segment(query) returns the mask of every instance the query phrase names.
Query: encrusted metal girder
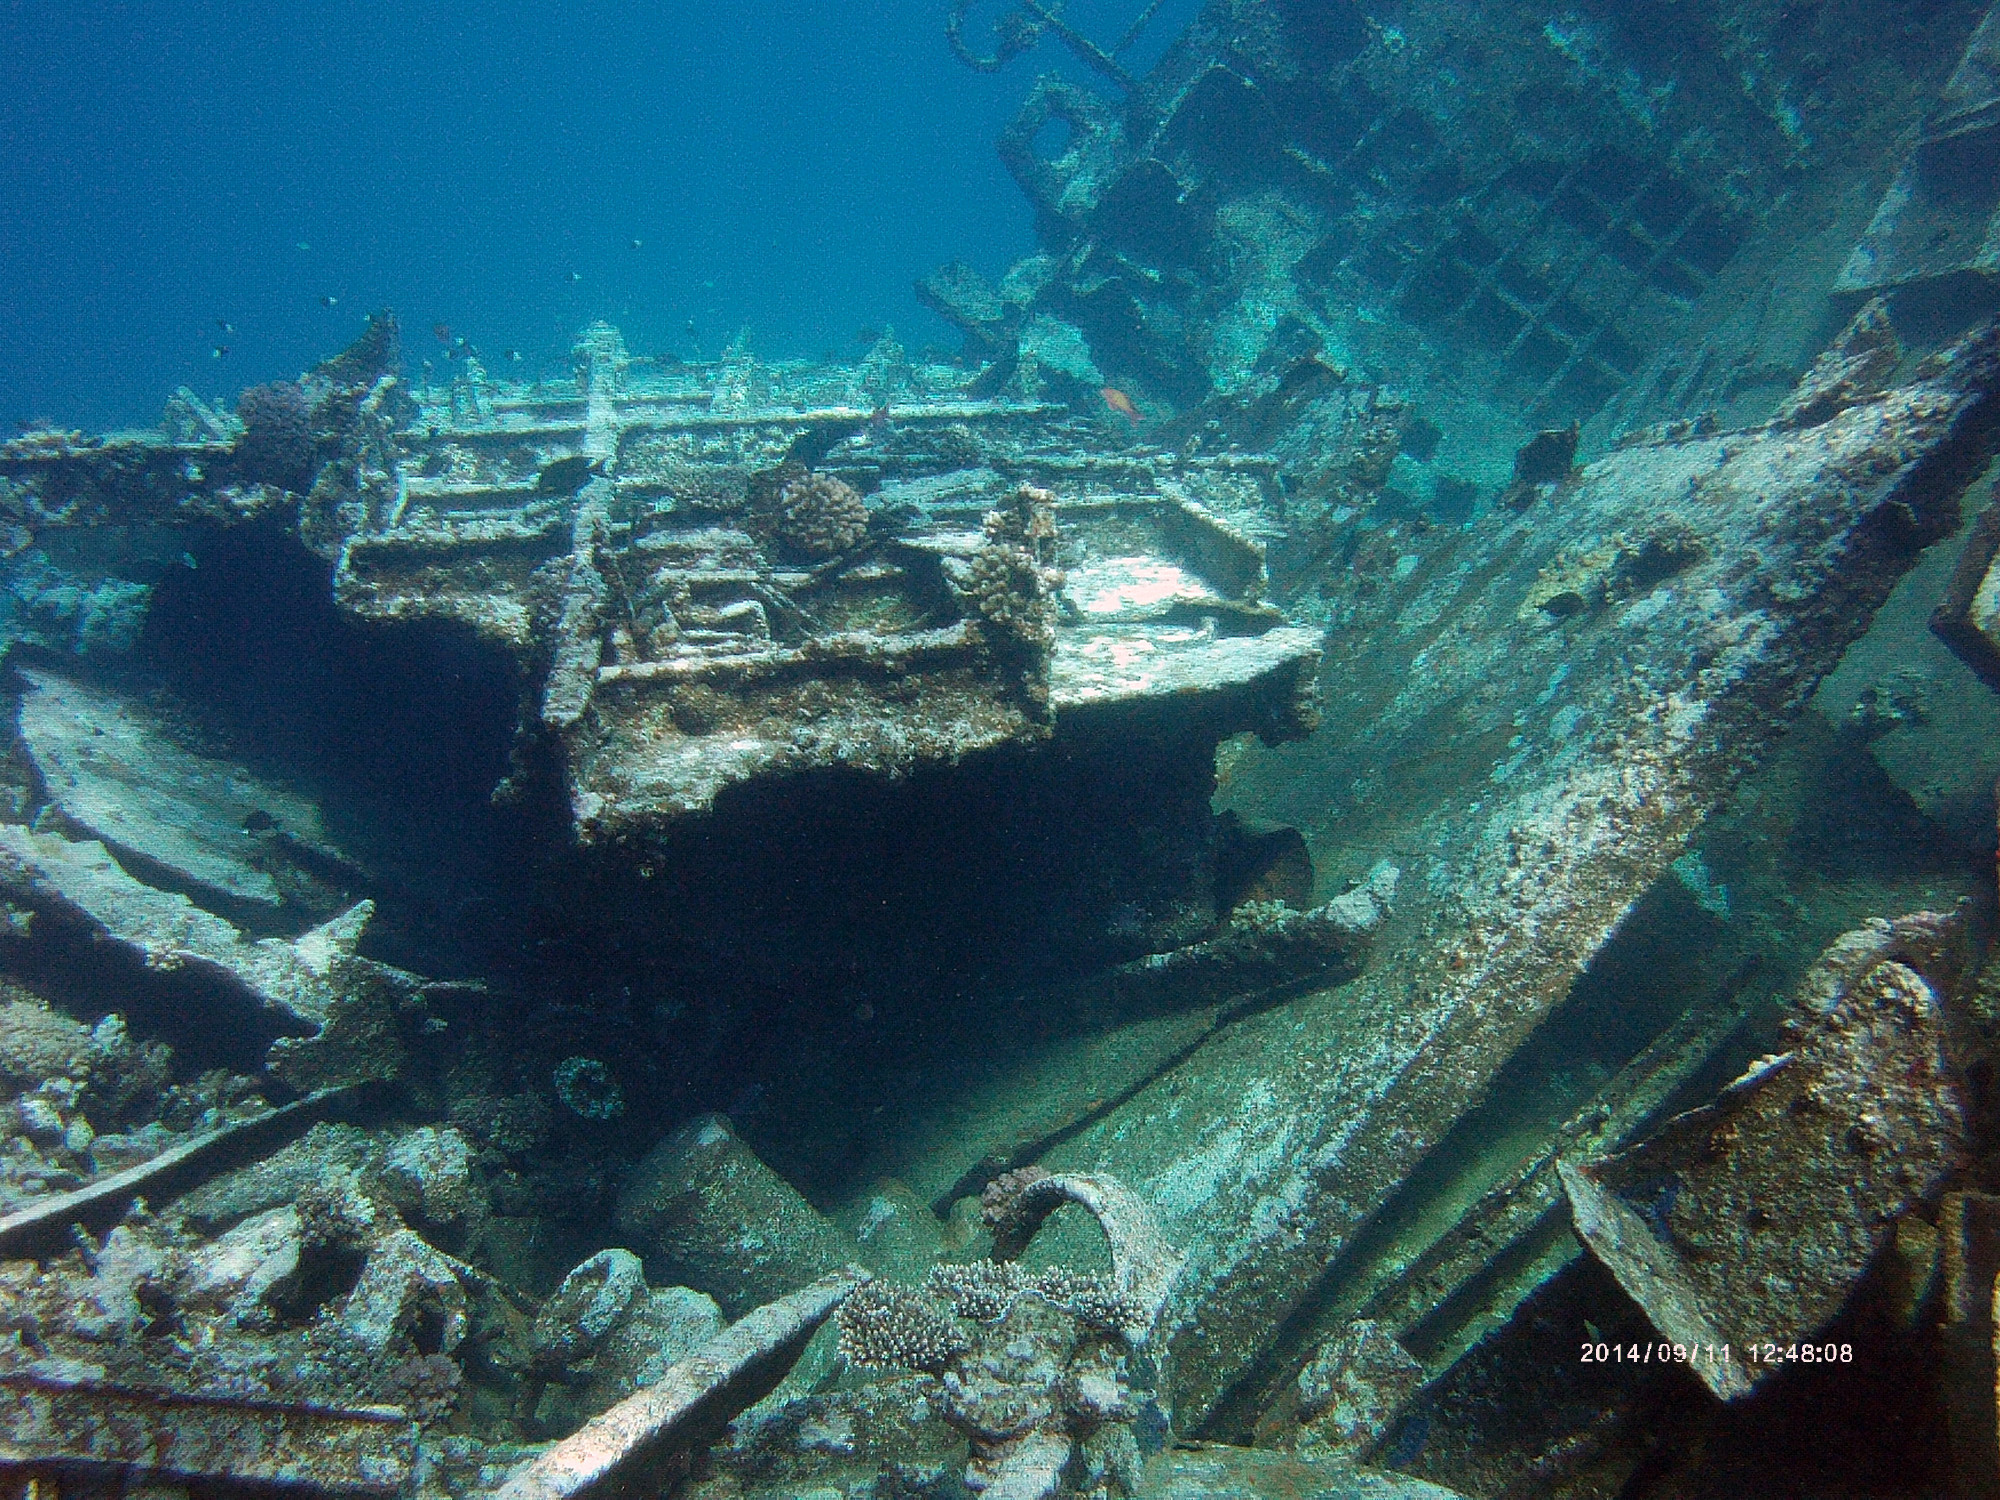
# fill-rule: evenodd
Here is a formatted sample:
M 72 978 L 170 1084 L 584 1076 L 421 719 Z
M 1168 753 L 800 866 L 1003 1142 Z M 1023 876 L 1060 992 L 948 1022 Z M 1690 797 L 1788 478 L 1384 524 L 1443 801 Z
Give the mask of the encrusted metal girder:
M 712 1439 L 736 1414 L 773 1389 L 794 1364 L 812 1336 L 850 1293 L 869 1279 L 866 1272 L 840 1271 L 746 1315 L 671 1368 L 658 1380 L 597 1417 L 510 1476 L 494 1494 L 494 1500 L 595 1500 L 657 1493 L 674 1462 L 694 1446 Z
M 1051 1169 L 1115 1173 L 1152 1201 L 1190 1257 L 1163 1324 L 1175 1375 L 1177 1424 L 1222 1435 L 1249 1430 L 1315 1346 L 1352 1315 L 1342 1252 L 1485 1094 L 1502 1066 L 1538 1030 L 1638 899 L 1683 852 L 1699 823 L 1773 744 L 1923 545 L 1955 524 L 1958 494 L 1995 448 L 2000 335 L 1988 328 L 1930 365 L 1917 383 L 1822 414 L 1735 433 L 1660 432 L 1610 454 L 1511 517 L 1415 546 L 1386 591 L 1337 595 L 1354 624 L 1330 643 L 1328 669 L 1341 688 L 1341 711 L 1318 736 L 1235 772 L 1263 813 L 1301 826 L 1327 878 L 1355 877 L 1385 856 L 1404 868 L 1400 909 L 1369 970 L 1353 983 L 1251 1016 L 1043 1158 Z
M 214 1396 L 168 1394 L 113 1385 L 68 1381 L 30 1373 L 0 1375 L 0 1469 L 25 1468 L 30 1474 L 77 1469 L 141 1482 L 221 1482 L 246 1485 L 298 1487 L 331 1496 L 394 1495 L 409 1482 L 416 1458 L 416 1428 L 401 1410 L 393 1408 L 341 1409 Z

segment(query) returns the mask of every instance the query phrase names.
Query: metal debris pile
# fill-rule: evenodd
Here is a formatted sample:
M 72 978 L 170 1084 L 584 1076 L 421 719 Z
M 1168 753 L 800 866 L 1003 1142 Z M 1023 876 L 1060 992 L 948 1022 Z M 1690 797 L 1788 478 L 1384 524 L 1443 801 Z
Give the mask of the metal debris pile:
M 386 313 L 351 350 L 227 405 L 181 390 L 151 433 L 36 432 L 0 445 L 0 610 L 15 747 L 0 772 L 0 1476 L 64 1493 L 255 1486 L 380 1496 L 1210 1500 L 1245 1494 L 1674 1496 L 1773 1489 L 1779 1462 L 1894 1468 L 1876 1487 L 2000 1493 L 1993 1352 L 2000 1259 L 2000 993 L 1990 860 L 2000 715 L 1958 663 L 2000 688 L 2000 506 L 1980 488 L 2000 443 L 2000 328 L 1980 313 L 1993 195 L 1939 184 L 1993 145 L 1995 21 L 1971 6 L 1826 5 L 1789 19 L 1717 0 L 1612 18 L 1487 7 L 1212 0 L 1147 72 L 1129 64 L 1155 8 L 1103 41 L 1035 0 L 953 9 L 952 46 L 985 70 L 1059 44 L 1118 97 L 1044 76 L 1000 145 L 1037 214 L 1038 249 L 995 283 L 954 262 L 919 289 L 965 344 L 913 356 L 886 333 L 857 363 L 636 354 L 607 322 L 580 331 L 561 379 L 499 379 L 467 348 L 412 381 Z M 329 733 L 319 677 L 402 674 L 462 714 L 478 786 L 436 786 Z M 275 671 L 182 671 L 226 585 L 268 603 Z

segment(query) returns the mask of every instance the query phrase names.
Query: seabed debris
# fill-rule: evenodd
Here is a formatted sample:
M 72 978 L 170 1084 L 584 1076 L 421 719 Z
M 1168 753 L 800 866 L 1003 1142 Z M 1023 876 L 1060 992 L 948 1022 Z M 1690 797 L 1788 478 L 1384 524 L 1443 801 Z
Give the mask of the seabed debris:
M 1149 69 L 1131 61 L 1157 6 L 1100 40 L 1051 5 L 1012 0 L 990 30 L 956 4 L 952 49 L 992 73 L 1052 42 L 1097 81 L 1040 77 L 997 145 L 1036 215 L 1037 249 L 996 281 L 955 260 L 917 288 L 964 347 L 911 353 L 883 329 L 853 361 L 646 356 L 602 320 L 578 331 L 565 379 L 490 373 L 462 333 L 413 379 L 392 313 L 315 368 L 219 402 L 177 390 L 155 430 L 97 436 L 45 427 L 0 444 L 0 621 L 14 734 L 0 787 L 0 1479 L 22 1497 L 290 1492 L 435 1500 L 1394 1497 L 1822 1492 L 2000 1495 L 1994 1352 L 2000 1228 L 1993 782 L 2000 773 L 2000 329 L 1985 156 L 2000 121 L 1997 14 L 1954 2 L 1903 16 L 1897 46 L 1859 46 L 1879 7 L 1680 6 L 1671 79 L 1639 29 L 1512 6 L 1211 0 Z

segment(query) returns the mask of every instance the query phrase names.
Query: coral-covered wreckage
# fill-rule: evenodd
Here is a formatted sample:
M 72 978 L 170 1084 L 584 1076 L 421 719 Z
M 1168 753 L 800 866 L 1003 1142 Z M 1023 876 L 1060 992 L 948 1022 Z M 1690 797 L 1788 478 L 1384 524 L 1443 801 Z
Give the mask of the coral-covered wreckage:
M 996 281 L 955 262 L 918 287 L 965 347 L 834 362 L 645 358 L 593 323 L 562 379 L 498 380 L 467 349 L 413 377 L 386 313 L 345 353 L 229 402 L 176 392 L 158 430 L 100 436 L 40 429 L 0 446 L 0 599 L 14 736 L 0 782 L 0 1468 L 9 1495 L 302 1491 L 385 1496 L 893 1497 L 2000 1494 L 1993 1355 L 2000 1256 L 2000 961 L 1990 959 L 2000 680 L 2000 337 L 1990 249 L 2000 22 L 1967 4 L 1520 6 L 1213 0 L 1146 72 L 1043 5 L 954 6 L 951 44 L 979 68 L 1062 47 L 1098 81 L 1043 77 L 999 144 L 1036 211 L 1037 250 Z

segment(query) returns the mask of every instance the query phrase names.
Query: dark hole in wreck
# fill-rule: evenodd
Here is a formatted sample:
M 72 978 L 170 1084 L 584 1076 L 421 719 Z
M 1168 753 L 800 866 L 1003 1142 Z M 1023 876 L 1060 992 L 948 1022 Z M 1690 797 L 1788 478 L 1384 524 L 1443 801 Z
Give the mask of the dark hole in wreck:
M 515 740 L 526 685 L 511 658 L 452 625 L 360 625 L 333 605 L 325 565 L 279 529 L 257 526 L 205 533 L 157 590 L 140 653 L 144 672 L 242 759 L 316 793 L 335 839 L 369 869 L 378 910 L 362 950 L 421 973 L 479 975 L 493 983 L 474 1026 L 504 1040 L 511 1085 L 543 1092 L 563 1059 L 585 1055 L 608 1063 L 623 1109 L 609 1122 L 556 1111 L 554 1142 L 617 1155 L 699 1110 L 726 1110 L 760 1152 L 809 1194 L 836 1189 L 894 1122 L 912 1077 L 947 1078 L 965 1058 L 1104 1024 L 1033 997 L 991 999 L 1204 937 L 1284 852 L 1295 901 L 1311 893 L 1297 838 L 1252 832 L 1211 810 L 1215 748 L 1226 726 L 1178 711 L 1105 725 L 1077 715 L 1049 743 L 1011 748 L 894 780 L 834 770 L 726 790 L 711 812 L 668 827 L 645 845 L 578 850 L 545 746 Z M 193 986 L 158 1019 L 187 1056 L 253 1071 L 270 1031 L 192 1025 L 202 1003 Z

